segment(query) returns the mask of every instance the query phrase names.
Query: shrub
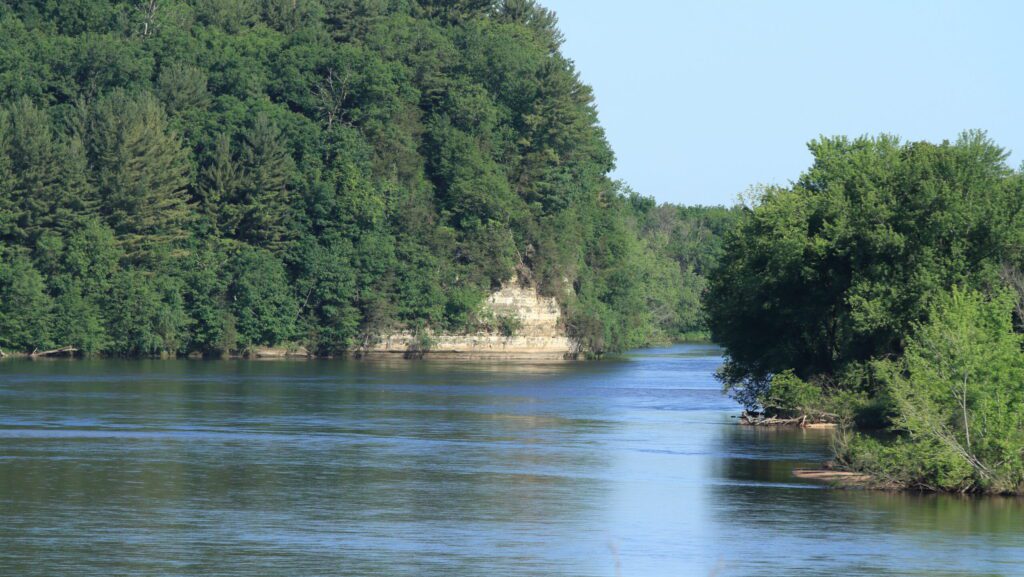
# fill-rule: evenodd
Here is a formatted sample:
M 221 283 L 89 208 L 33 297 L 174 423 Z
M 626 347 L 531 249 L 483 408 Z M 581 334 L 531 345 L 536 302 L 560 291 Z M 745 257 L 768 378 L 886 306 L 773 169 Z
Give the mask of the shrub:
M 522 327 L 522 320 L 515 314 L 497 315 L 497 324 L 499 333 L 505 337 L 514 337 Z
M 794 374 L 792 369 L 776 374 L 772 377 L 770 386 L 761 399 L 761 406 L 767 414 L 786 418 L 814 415 L 821 413 L 822 396 L 822 389 L 801 379 Z
M 851 467 L 890 479 L 902 485 L 948 491 L 1008 493 L 1024 489 L 1024 355 L 1021 351 L 1021 337 L 1012 330 L 1013 299 L 1003 295 L 989 300 L 981 293 L 956 289 L 932 306 L 928 323 L 916 326 L 902 358 L 876 363 L 892 405 L 894 431 L 899 435 L 891 442 L 877 442 L 855 437 L 838 455 Z

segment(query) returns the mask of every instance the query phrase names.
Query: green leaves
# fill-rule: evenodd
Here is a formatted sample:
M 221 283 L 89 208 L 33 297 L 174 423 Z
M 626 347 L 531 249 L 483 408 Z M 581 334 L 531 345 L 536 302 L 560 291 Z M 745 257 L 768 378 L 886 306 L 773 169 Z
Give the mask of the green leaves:
M 0 347 L 17 351 L 28 351 L 50 345 L 50 321 L 53 303 L 47 294 L 43 277 L 35 270 L 30 261 L 25 255 L 16 253 L 1 254 L 0 267 Z
M 905 443 L 914 448 L 928 446 L 930 450 L 921 452 L 955 465 L 954 469 L 926 469 L 919 477 L 909 476 L 902 482 L 948 490 L 1005 492 L 1020 490 L 1024 483 L 1024 358 L 1021 351 L 1022 337 L 1013 332 L 1011 321 L 1012 299 L 1003 294 L 991 299 L 980 293 L 954 287 L 952 292 L 937 299 L 930 309 L 929 322 L 918 325 L 908 340 L 903 357 L 899 360 L 878 362 L 878 372 L 893 403 L 895 429 L 905 434 Z
M 1019 177 L 1004 165 L 1005 153 L 980 132 L 967 132 L 955 144 L 904 143 L 885 135 L 872 139 L 823 138 L 808 145 L 815 157 L 814 164 L 790 189 L 767 189 L 745 223 L 728 242 L 722 266 L 713 274 L 706 303 L 714 337 L 728 349 L 731 386 L 760 380 L 792 367 L 801 378 L 837 375 L 848 365 L 902 353 L 904 340 L 916 323 L 928 318 L 930 304 L 956 284 L 981 289 L 999 286 L 998 271 L 1009 254 L 1019 252 L 1021 203 Z
M 183 241 L 188 235 L 188 227 L 194 215 L 187 192 L 190 174 L 188 152 L 177 135 L 169 129 L 163 108 L 157 99 L 149 93 L 132 94 L 118 91 L 98 101 L 90 114 L 86 136 L 91 165 L 95 173 L 101 204 L 101 212 L 130 256 L 144 260 Z
M 687 238 L 687 249 L 669 248 L 669 239 L 646 237 L 641 210 L 623 199 L 607 177 L 614 158 L 599 126 L 591 92 L 559 50 L 562 39 L 552 13 L 531 0 L 415 2 L 331 0 L 175 0 L 138 4 L 102 0 L 0 4 L 0 239 L 28 264 L 14 270 L 25 295 L 40 290 L 51 316 L 19 320 L 19 347 L 64 339 L 91 353 L 134 355 L 193 353 L 213 355 L 297 338 L 317 353 L 338 354 L 385 331 L 430 327 L 435 331 L 465 329 L 481 296 L 515 275 L 564 302 L 597 351 L 616 350 L 671 337 L 701 324 L 696 302 L 711 258 L 701 251 L 707 237 Z
M 232 280 L 228 288 L 229 309 L 234 318 L 240 344 L 246 348 L 258 345 L 273 346 L 287 341 L 295 336 L 295 322 L 298 316 L 298 303 L 291 288 L 283 266 L 270 254 L 264 251 L 244 247 L 233 257 L 229 265 Z

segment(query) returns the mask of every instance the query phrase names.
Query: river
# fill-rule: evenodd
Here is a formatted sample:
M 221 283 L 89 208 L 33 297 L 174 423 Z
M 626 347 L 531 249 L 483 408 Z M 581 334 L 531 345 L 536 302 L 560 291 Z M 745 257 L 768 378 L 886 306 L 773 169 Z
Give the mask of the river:
M 0 575 L 407 576 L 577 576 L 1024 575 L 1024 505 L 1021 501 L 829 490 L 791 477 L 792 468 L 816 464 L 827 457 L 830 432 L 749 428 L 736 425 L 737 408 L 711 376 L 721 360 L 717 348 L 690 345 L 644 351 L 601 362 L 288 361 L 5 361 L 0 364 Z

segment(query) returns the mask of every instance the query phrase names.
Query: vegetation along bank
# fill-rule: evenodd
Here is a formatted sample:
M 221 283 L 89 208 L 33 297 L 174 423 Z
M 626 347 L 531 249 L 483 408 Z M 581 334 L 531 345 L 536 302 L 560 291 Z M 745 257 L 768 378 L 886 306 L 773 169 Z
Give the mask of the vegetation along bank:
M 1007 154 L 981 132 L 972 131 L 949 143 L 905 142 L 886 135 L 875 138 L 823 138 L 810 144 L 814 164 L 790 187 L 767 187 L 743 213 L 741 223 L 726 241 L 720 265 L 712 274 L 705 303 L 712 335 L 727 351 L 727 360 L 719 375 L 727 390 L 749 410 L 773 417 L 839 421 L 836 462 L 843 469 L 869 475 L 876 485 L 959 492 L 1016 493 L 1024 492 L 1024 359 L 1021 340 L 1024 303 L 1024 174 L 1005 165 Z
M 48 1 L 0 2 L 0 348 L 11 353 L 71 347 L 83 355 L 150 356 L 239 354 L 268 348 L 334 355 L 376 346 L 389 335 L 410 334 L 424 344 L 434 335 L 515 333 L 516 319 L 489 319 L 480 306 L 511 277 L 559 302 L 561 330 L 588 356 L 676 339 L 705 331 L 698 299 L 720 247 L 720 232 L 739 213 L 725 209 L 659 206 L 607 177 L 615 160 L 598 122 L 591 92 L 559 50 L 562 40 L 552 13 L 530 0 L 480 1 L 245 0 L 132 2 L 107 0 Z

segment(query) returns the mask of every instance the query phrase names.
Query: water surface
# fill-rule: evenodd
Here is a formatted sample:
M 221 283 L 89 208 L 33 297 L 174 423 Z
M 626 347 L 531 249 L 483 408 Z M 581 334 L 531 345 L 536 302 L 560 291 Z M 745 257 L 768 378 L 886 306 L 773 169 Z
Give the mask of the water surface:
M 0 363 L 0 575 L 427 576 L 511 575 L 591 576 L 786 575 L 1024 575 L 1024 506 L 1019 500 L 977 499 L 829 490 L 792 478 L 789 471 L 828 457 L 828 431 L 773 431 L 736 426 L 737 409 L 710 376 L 721 360 L 714 347 L 682 346 L 637 353 L 618 360 L 587 363 L 286 361 L 7 361 Z

